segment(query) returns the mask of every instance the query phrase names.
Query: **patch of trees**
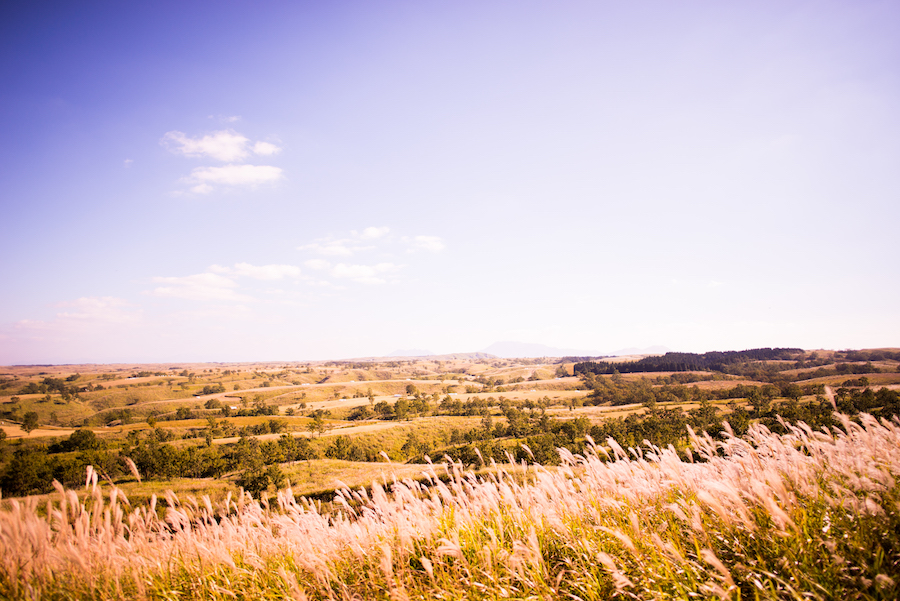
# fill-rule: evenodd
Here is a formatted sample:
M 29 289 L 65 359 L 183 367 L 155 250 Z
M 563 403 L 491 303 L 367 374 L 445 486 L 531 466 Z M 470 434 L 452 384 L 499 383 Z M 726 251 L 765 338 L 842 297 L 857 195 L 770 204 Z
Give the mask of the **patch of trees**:
M 372 409 L 374 413 L 367 413 L 365 409 L 356 411 L 351 414 L 351 419 L 360 419 L 367 415 L 371 416 L 374 415 L 380 419 L 389 420 L 403 420 L 427 414 L 431 409 L 429 397 L 416 391 L 416 396 L 410 399 L 409 398 L 401 397 L 391 404 L 386 401 L 380 401 L 374 404 Z
M 727 376 L 721 374 L 707 373 L 683 372 L 677 372 L 671 374 L 658 376 L 653 379 L 656 384 L 683 385 L 705 381 L 707 381 L 727 379 Z
M 73 380 L 60 378 L 46 377 L 40 382 L 28 382 L 17 392 L 20 394 L 40 394 L 57 393 L 61 395 L 64 401 L 77 397 L 80 390 L 78 386 L 68 384 Z
M 181 448 L 165 444 L 154 435 L 143 438 L 134 437 L 121 451 L 122 456 L 131 458 L 146 479 L 167 479 L 177 477 L 210 477 L 217 478 L 228 472 L 240 470 L 241 474 L 237 482 L 238 486 L 252 481 L 251 488 L 245 488 L 255 494 L 260 491 L 254 487 L 260 485 L 262 472 L 274 476 L 276 471 L 268 469 L 279 463 L 318 458 L 319 454 L 307 438 L 297 438 L 284 433 L 278 440 L 262 442 L 255 438 L 242 438 L 233 445 L 220 445 L 192 446 Z
M 733 373 L 735 365 L 752 362 L 781 361 L 789 360 L 803 351 L 798 348 L 760 348 L 741 351 L 717 351 L 700 354 L 690 353 L 669 352 L 664 355 L 647 357 L 631 362 L 583 362 L 575 364 L 574 369 L 575 375 L 591 373 L 597 374 L 653 372 L 715 371 Z
M 221 384 L 209 385 L 205 385 L 201 391 L 194 396 L 203 395 L 208 395 L 212 394 L 223 393 L 226 391 L 224 385 L 220 383 Z
M 597 362 L 595 361 L 610 358 L 606 356 L 569 356 L 563 357 L 555 362 L 559 364 L 570 363 L 574 363 Z
M 887 360 L 900 361 L 900 351 L 876 350 L 847 350 L 834 353 L 835 359 L 843 359 L 847 361 L 883 361 Z
M 497 422 L 489 415 L 484 416 L 481 426 L 466 430 L 454 429 L 450 436 L 450 445 L 433 451 L 428 445 L 419 448 L 408 439 L 403 451 L 417 451 L 410 462 L 422 462 L 427 454 L 437 460 L 445 455 L 456 461 L 476 465 L 482 461 L 488 462 L 492 459 L 497 462 L 506 461 L 508 454 L 518 460 L 533 460 L 550 465 L 559 463 L 558 447 L 582 449 L 585 435 L 590 427 L 590 422 L 586 417 L 564 420 L 552 418 L 542 411 L 525 411 L 519 407 L 507 405 L 503 411 L 507 423 Z M 531 453 L 520 446 L 523 441 Z
M 127 424 L 131 422 L 134 416 L 133 411 L 128 408 L 117 408 L 115 409 L 108 409 L 97 413 L 84 419 L 83 426 L 103 426 L 118 422 L 123 424 Z
M 359 439 L 354 439 L 348 436 L 342 435 L 334 437 L 325 451 L 325 455 L 330 458 L 350 461 L 367 462 L 374 462 L 383 461 L 382 448 L 371 444 L 367 444 Z
M 116 475 L 121 474 L 117 456 L 107 450 L 106 445 L 89 430 L 77 430 L 69 438 L 50 445 L 20 445 L 0 473 L 0 488 L 4 496 L 18 496 L 45 493 L 52 489 L 52 481 L 56 480 L 69 488 L 84 484 L 86 466 L 93 465 L 100 473 Z
M 48 445 L 23 444 L 16 449 L 0 472 L 0 486 L 3 496 L 17 496 L 48 493 L 54 479 L 68 487 L 83 486 L 86 468 L 89 464 L 105 478 L 116 480 L 128 476 L 130 472 L 124 459 L 131 458 L 144 479 L 152 480 L 182 477 L 221 477 L 228 472 L 238 472 L 237 484 L 254 494 L 258 494 L 263 483 L 278 484 L 279 463 L 319 458 L 320 454 L 308 439 L 283 434 L 278 440 L 261 442 L 254 438 L 243 438 L 234 445 L 214 445 L 178 447 L 167 443 L 176 437 L 164 428 L 155 428 L 142 437 L 137 431 L 131 432 L 120 450 L 111 449 L 89 429 L 79 429 L 67 438 Z M 284 430 L 283 420 L 269 420 L 258 429 L 274 433 Z
M 788 381 L 781 381 L 777 384 L 767 384 L 759 386 L 738 384 L 732 387 L 712 390 L 702 389 L 696 386 L 670 385 L 654 386 L 655 379 L 642 378 L 635 380 L 627 380 L 620 375 L 615 374 L 609 378 L 586 373 L 582 378 L 584 385 L 593 391 L 583 400 L 585 404 L 599 405 L 604 404 L 617 405 L 675 402 L 699 402 L 712 399 L 719 400 L 745 398 L 751 399 L 757 396 L 763 396 L 772 399 L 781 397 L 799 400 L 802 396 L 824 394 L 824 385 L 819 383 L 802 385 Z
M 226 417 L 266 416 L 278 415 L 279 410 L 277 405 L 268 405 L 261 399 L 257 399 L 252 407 L 244 407 L 240 409 L 233 409 L 227 404 L 221 405 L 220 410 L 221 414 Z

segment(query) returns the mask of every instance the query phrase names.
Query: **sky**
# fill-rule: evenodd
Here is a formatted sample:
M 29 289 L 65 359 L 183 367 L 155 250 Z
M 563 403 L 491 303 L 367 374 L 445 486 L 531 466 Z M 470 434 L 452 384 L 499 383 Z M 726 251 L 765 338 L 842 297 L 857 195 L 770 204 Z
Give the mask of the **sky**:
M 782 346 L 837 349 L 900 346 L 900 4 L 892 1 L 626 2 L 441 1 L 317 2 L 12 2 L 0 5 L 0 364 L 309 360 L 380 356 L 409 347 L 439 353 L 478 351 L 498 341 L 519 341 L 601 353 L 654 345 L 693 352 Z

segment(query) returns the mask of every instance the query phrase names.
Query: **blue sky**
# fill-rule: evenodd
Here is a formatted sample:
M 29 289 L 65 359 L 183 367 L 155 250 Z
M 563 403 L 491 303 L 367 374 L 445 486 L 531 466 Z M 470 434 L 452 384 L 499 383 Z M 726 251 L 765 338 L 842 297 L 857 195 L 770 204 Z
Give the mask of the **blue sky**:
M 0 8 L 0 363 L 298 360 L 382 355 L 401 348 L 425 348 L 437 353 L 479 350 L 501 339 L 600 352 L 659 344 L 686 352 L 772 346 L 858 348 L 900 345 L 900 243 L 896 232 L 900 217 L 900 7 L 894 2 L 187 2 L 149 4 L 6 2 Z

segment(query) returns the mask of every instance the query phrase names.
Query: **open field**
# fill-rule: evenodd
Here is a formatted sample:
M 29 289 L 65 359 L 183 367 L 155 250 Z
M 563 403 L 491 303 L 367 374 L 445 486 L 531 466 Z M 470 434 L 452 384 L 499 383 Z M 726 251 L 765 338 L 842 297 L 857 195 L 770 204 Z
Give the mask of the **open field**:
M 344 598 L 525 598 L 564 599 L 651 598 L 655 599 L 730 598 L 895 599 L 900 592 L 900 527 L 896 481 L 900 474 L 900 427 L 867 419 L 862 427 L 845 419 L 842 428 L 827 436 L 795 428 L 782 437 L 755 426 L 744 439 L 693 438 L 692 450 L 703 462 L 684 462 L 675 452 L 657 449 L 637 459 L 613 443 L 578 458 L 567 454 L 561 467 L 507 465 L 483 477 L 465 473 L 459 465 L 421 466 L 374 464 L 363 479 L 348 465 L 297 465 L 297 475 L 329 470 L 333 481 L 347 479 L 326 515 L 319 501 L 306 500 L 291 489 L 280 492 L 274 504 L 260 504 L 249 497 L 198 498 L 185 492 L 133 508 L 116 488 L 107 495 L 94 483 L 83 496 L 61 489 L 45 501 L 46 512 L 34 502 L 16 503 L 0 514 L 0 537 L 6 549 L 0 561 L 0 592 L 5 598 L 138 599 L 184 598 L 331 599 L 337 590 Z M 357 488 L 358 483 L 375 478 L 371 489 Z M 412 479 L 425 472 L 425 482 Z
M 897 445 L 900 408 L 900 356 L 868 363 L 865 352 L 815 352 L 709 370 L 594 373 L 597 365 L 482 358 L 169 366 L 53 366 L 0 368 L 0 543 L 39 559 L 24 563 L 7 553 L 0 569 L 0 596 L 25 599 L 33 591 L 76 591 L 73 598 L 225 598 L 237 588 L 247 597 L 329 598 L 329 590 L 363 598 L 432 597 L 440 590 L 451 598 L 527 597 L 601 599 L 617 596 L 680 598 L 703 596 L 781 598 L 796 590 L 826 599 L 864 590 L 867 598 L 894 598 L 900 554 L 888 544 L 879 563 L 868 562 L 853 545 L 871 544 L 882 528 L 893 528 Z M 830 570 L 803 562 L 819 546 L 851 559 Z M 806 479 L 841 482 L 844 488 L 812 491 Z M 802 572 L 787 570 L 775 557 L 796 557 Z M 84 584 L 81 558 L 87 558 L 97 579 Z M 179 559 L 165 568 L 153 559 L 166 552 Z M 107 540 L 106 555 L 93 545 L 94 540 Z M 83 490 L 86 472 L 98 483 Z M 123 534 L 122 519 L 137 525 Z M 817 527 L 821 537 L 801 537 Z M 848 474 L 862 475 L 848 488 Z M 805 421 L 813 430 L 792 427 Z

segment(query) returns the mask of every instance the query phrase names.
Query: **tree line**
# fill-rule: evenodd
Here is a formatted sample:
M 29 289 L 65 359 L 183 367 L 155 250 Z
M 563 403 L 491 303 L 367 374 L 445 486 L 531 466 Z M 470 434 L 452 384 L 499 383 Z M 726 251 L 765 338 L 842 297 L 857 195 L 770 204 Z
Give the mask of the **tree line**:
M 603 374 L 672 371 L 715 371 L 724 372 L 726 367 L 734 364 L 751 362 L 783 360 L 789 360 L 803 351 L 798 348 L 759 348 L 741 351 L 717 351 L 700 354 L 676 352 L 668 352 L 661 356 L 649 356 L 633 362 L 584 362 L 575 364 L 574 370 L 576 376 L 584 373 Z

